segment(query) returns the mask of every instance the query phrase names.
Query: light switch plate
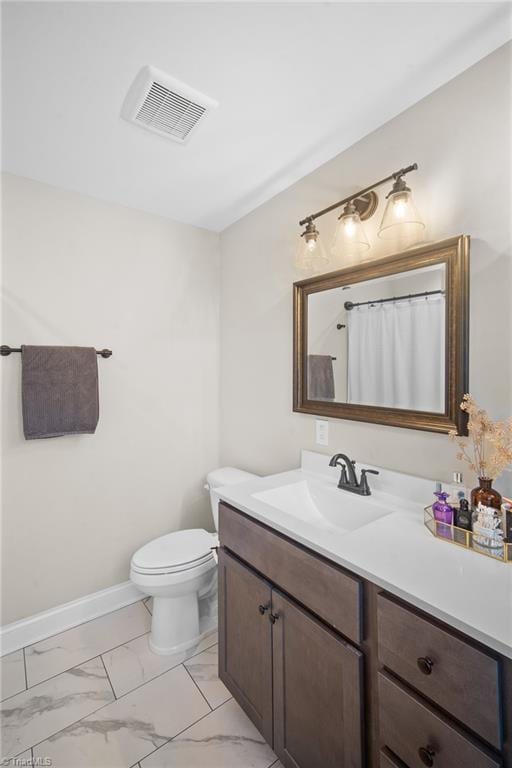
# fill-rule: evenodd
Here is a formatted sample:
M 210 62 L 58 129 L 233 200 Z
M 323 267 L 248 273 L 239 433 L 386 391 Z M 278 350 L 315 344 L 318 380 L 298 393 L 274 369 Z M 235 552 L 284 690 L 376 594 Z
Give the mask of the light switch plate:
M 315 422 L 315 441 L 317 445 L 328 446 L 328 421 L 316 419 Z

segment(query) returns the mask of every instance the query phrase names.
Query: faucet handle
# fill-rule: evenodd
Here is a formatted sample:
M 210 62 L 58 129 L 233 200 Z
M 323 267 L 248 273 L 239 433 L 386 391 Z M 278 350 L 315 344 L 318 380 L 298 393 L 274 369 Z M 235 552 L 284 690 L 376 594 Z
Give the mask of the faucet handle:
M 368 484 L 367 475 L 368 474 L 380 475 L 379 471 L 370 469 L 362 469 L 361 471 L 360 486 L 362 495 L 371 495 L 371 490 Z

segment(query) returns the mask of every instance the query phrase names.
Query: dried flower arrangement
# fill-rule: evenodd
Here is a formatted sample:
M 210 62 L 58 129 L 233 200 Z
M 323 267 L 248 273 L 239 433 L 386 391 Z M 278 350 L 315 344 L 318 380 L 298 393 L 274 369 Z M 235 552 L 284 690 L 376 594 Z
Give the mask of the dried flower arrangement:
M 457 459 L 468 463 L 470 468 L 480 478 L 496 480 L 506 467 L 512 464 L 512 418 L 507 421 L 492 421 L 485 410 L 479 407 L 470 394 L 465 394 L 459 407 L 468 414 L 468 438 L 462 438 L 454 431 L 450 431 L 450 436 L 456 443 L 459 449 Z

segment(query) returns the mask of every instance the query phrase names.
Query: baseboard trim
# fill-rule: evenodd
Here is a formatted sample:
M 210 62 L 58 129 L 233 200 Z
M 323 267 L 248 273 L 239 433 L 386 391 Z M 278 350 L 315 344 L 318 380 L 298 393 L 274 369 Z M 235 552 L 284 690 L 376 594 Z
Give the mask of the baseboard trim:
M 85 622 L 118 609 L 142 599 L 143 595 L 131 582 L 127 581 L 122 583 L 50 609 L 21 620 L 0 627 L 0 655 L 4 655 L 44 639 Z

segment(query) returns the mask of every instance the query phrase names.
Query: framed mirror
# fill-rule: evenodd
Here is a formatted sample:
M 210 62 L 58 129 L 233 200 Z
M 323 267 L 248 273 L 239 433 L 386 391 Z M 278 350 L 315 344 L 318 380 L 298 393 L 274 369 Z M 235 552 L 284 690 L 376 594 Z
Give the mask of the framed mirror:
M 468 387 L 469 269 L 469 236 L 459 236 L 445 241 L 416 248 L 403 253 L 299 281 L 294 284 L 294 410 L 299 412 L 445 433 L 455 428 L 461 434 L 466 434 L 466 418 L 459 405 Z

